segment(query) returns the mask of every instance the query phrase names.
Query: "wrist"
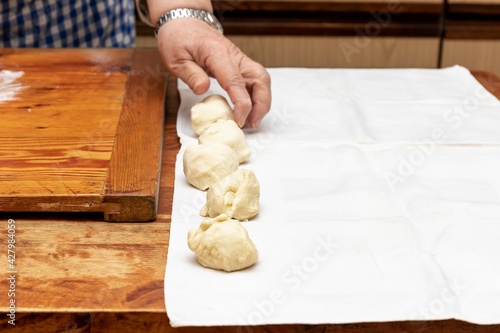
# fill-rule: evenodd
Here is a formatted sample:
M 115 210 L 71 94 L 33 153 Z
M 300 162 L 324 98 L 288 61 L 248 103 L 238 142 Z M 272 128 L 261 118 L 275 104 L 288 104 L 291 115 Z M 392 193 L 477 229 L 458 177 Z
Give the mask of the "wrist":
M 165 24 L 173 20 L 185 18 L 194 18 L 202 21 L 206 23 L 216 29 L 223 35 L 223 28 L 222 26 L 215 16 L 206 10 L 195 9 L 189 8 L 179 8 L 171 10 L 160 16 L 160 17 L 155 27 L 155 32 L 154 30 L 155 37 L 158 37 L 158 33 L 161 27 Z
M 148 0 L 147 4 L 148 2 L 149 16 L 154 27 L 159 20 L 160 16 L 171 10 L 181 8 L 187 8 L 205 10 L 213 14 L 213 8 L 210 0 Z

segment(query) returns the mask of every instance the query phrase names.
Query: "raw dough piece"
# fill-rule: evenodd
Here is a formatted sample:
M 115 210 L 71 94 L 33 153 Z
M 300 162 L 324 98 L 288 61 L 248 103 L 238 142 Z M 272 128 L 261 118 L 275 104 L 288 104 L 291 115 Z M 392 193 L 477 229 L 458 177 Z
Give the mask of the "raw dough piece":
M 212 124 L 219 120 L 234 120 L 233 111 L 224 97 L 220 95 L 211 95 L 194 105 L 191 109 L 191 124 L 196 134 L 200 135 Z
M 205 190 L 221 179 L 237 170 L 239 163 L 238 155 L 227 145 L 220 143 L 209 143 L 189 146 L 184 153 L 183 158 L 183 167 L 185 176 L 190 184 L 201 190 Z
M 238 154 L 240 163 L 247 161 L 250 155 L 250 150 L 244 133 L 234 120 L 219 120 L 208 127 L 199 138 L 199 144 L 214 142 L 224 143 L 230 147 Z
M 215 183 L 209 189 L 207 193 L 207 202 L 203 207 L 201 211 L 202 216 L 216 217 L 220 214 L 225 214 L 230 218 L 234 218 L 241 221 L 249 219 L 257 215 L 259 209 L 260 185 L 252 170 L 239 169 Z
M 201 223 L 199 228 L 190 230 L 188 234 L 188 246 L 197 256 L 198 261 L 202 266 L 219 270 L 223 270 L 229 272 L 244 269 L 256 263 L 258 259 L 258 252 L 254 244 L 250 239 L 246 230 L 238 220 L 230 219 L 223 214 L 215 218 L 206 220 Z

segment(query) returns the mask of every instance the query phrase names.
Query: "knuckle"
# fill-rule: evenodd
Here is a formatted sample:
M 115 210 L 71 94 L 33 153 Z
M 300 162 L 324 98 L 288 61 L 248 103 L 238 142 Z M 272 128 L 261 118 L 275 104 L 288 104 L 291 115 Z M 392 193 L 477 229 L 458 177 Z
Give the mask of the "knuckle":
M 268 72 L 263 68 L 262 67 L 262 71 L 259 73 L 258 74 L 258 81 L 260 81 L 267 85 L 270 85 L 271 83 L 271 78 Z

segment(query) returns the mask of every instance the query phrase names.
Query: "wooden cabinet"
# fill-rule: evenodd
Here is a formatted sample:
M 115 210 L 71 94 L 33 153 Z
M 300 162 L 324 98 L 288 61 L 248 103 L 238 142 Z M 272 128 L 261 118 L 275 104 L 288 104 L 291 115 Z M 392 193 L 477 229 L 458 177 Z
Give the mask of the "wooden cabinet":
M 500 75 L 500 39 L 495 40 L 491 39 L 481 40 L 467 39 L 463 40 L 457 39 L 450 39 L 443 42 L 443 55 L 442 66 L 450 66 L 455 64 L 459 64 L 473 70 L 487 70 L 496 74 L 496 75 Z
M 214 1 L 214 7 L 219 14 L 227 36 L 247 54 L 267 67 L 283 66 L 292 67 L 430 67 L 436 67 L 439 47 L 439 22 L 441 7 L 439 0 L 428 0 L 417 3 L 407 0 L 401 1 L 319 1 L 281 0 L 283 1 L 241 1 L 236 5 L 230 1 Z
M 341 36 L 242 36 L 230 35 L 229 38 L 247 54 L 255 60 L 267 67 L 328 67 L 353 68 L 416 67 L 431 68 L 436 67 L 439 44 L 438 38 L 431 38 L 385 37 L 360 39 L 358 40 L 353 37 Z
M 442 48 L 442 66 L 447 66 L 455 64 L 459 64 L 471 69 L 477 69 L 486 70 L 500 75 L 500 0 L 449 0 L 446 10 Z
M 436 68 L 457 64 L 473 69 L 486 70 L 500 74 L 500 0 L 311 0 L 213 0 L 214 9 L 225 30 L 225 34 L 248 55 L 268 67 L 344 67 L 356 68 L 409 67 Z M 155 46 L 154 37 L 143 38 L 139 29 L 139 46 Z M 146 32 L 151 37 L 152 30 Z

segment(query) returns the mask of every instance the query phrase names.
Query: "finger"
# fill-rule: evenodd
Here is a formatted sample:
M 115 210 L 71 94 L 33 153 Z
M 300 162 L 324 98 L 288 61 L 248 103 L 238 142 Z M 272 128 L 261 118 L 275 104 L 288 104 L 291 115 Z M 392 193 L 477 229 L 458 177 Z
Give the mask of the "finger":
M 241 75 L 239 66 L 236 62 L 238 59 L 231 57 L 226 53 L 220 53 L 213 56 L 212 61 L 207 63 L 208 70 L 214 75 L 220 85 L 228 94 L 230 99 L 234 106 L 234 121 L 242 128 L 245 124 L 248 116 L 252 109 L 252 102 L 251 97 L 246 87 L 247 86 L 244 77 Z
M 262 70 L 258 76 L 254 83 L 251 87 L 251 91 L 253 104 L 252 109 L 248 118 L 247 121 L 250 126 L 254 128 L 258 127 L 261 121 L 265 115 L 269 112 L 271 105 L 271 99 L 272 101 L 271 92 L 270 77 L 263 67 Z
M 222 88 L 228 93 L 228 95 L 234 106 L 234 119 L 238 126 L 242 127 L 245 125 L 247 118 L 251 111 L 252 107 L 252 101 L 249 93 L 241 76 L 231 78 L 229 74 L 225 77 L 221 77 L 216 74 L 214 74 Z M 234 72 L 233 74 L 239 74 L 238 72 Z
M 234 117 L 235 121 L 240 127 L 244 126 L 251 111 L 252 107 L 252 102 L 247 90 L 234 87 L 227 91 L 230 98 L 234 105 Z
M 208 91 L 210 84 L 210 80 L 208 75 L 200 66 L 193 62 L 189 61 L 186 61 L 181 64 L 174 66 L 170 69 L 171 73 L 186 83 L 189 87 L 194 93 L 199 95 L 204 93 Z

